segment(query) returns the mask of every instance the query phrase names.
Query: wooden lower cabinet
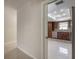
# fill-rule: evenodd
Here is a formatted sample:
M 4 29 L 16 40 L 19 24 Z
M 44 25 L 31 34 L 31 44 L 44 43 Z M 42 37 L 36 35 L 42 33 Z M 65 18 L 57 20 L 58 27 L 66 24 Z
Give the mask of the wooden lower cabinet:
M 69 32 L 57 32 L 57 38 L 63 40 L 70 40 L 70 37 Z

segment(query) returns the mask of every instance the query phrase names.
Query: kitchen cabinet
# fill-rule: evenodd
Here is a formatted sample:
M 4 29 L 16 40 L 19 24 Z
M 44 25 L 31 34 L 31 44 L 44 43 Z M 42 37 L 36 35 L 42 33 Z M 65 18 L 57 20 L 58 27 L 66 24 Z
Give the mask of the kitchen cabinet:
M 48 38 L 52 38 L 52 31 L 54 31 L 54 22 L 48 22 Z
M 70 33 L 68 32 L 57 32 L 57 38 L 63 40 L 70 40 Z

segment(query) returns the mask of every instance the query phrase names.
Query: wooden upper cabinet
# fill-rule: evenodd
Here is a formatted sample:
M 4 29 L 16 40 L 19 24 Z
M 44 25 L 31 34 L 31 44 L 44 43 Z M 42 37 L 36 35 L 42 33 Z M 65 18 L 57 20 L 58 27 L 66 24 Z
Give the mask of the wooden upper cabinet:
M 48 22 L 48 38 L 52 38 L 52 22 Z
M 54 31 L 55 27 L 55 22 L 52 22 L 52 31 Z
M 54 22 L 48 22 L 48 38 L 52 38 L 52 31 L 54 31 Z
M 48 31 L 52 31 L 52 22 L 48 22 Z

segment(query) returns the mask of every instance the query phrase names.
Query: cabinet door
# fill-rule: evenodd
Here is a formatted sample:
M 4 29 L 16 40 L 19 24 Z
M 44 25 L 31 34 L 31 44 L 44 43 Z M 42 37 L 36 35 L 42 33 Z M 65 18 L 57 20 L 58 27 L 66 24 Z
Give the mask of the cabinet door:
M 48 38 L 52 38 L 52 22 L 48 22 Z
M 52 31 L 54 31 L 55 27 L 55 22 L 52 22 Z
M 57 35 L 58 40 L 59 39 L 66 40 L 70 40 L 69 37 L 69 32 L 58 32 Z

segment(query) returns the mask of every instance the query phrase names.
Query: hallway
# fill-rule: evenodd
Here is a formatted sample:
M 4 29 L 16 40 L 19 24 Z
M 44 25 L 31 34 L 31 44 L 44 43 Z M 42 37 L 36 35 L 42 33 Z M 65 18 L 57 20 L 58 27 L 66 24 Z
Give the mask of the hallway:
M 72 52 L 72 46 L 71 42 L 67 41 L 53 40 L 55 39 L 50 40 L 52 39 L 48 39 L 48 59 L 72 59 L 72 54 L 71 56 Z
M 15 48 L 13 49 L 7 53 L 6 53 L 4 58 L 7 59 L 34 59 L 28 56 L 23 52 L 17 48 Z
M 41 59 L 41 38 L 40 40 L 41 34 L 41 28 L 40 30 L 41 26 L 41 19 L 40 21 L 41 17 L 41 4 L 42 0 L 5 0 L 4 3 L 5 1 L 4 5 L 4 9 L 5 15 L 4 13 L 5 22 L 4 26 L 5 28 L 4 33 L 5 31 L 5 38 L 4 42 L 5 40 L 5 46 L 4 44 L 5 50 L 5 54 L 4 52 L 5 56 L 5 59 L 30 59 L 34 58 L 32 59 Z M 20 51 L 18 48 L 17 50 L 17 48 L 18 47 L 23 50 Z M 26 55 L 30 55 L 32 58 L 31 58 L 30 57 Z M 17 47 L 14 45 L 17 44 Z

